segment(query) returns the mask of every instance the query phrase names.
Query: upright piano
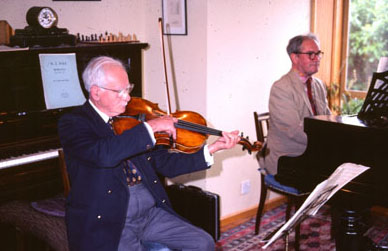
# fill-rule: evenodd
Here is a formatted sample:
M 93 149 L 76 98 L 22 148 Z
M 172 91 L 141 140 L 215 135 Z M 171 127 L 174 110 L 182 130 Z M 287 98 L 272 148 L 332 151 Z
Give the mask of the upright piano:
M 388 72 L 383 73 L 375 73 L 365 101 L 361 110 L 357 116 L 346 116 L 322 115 L 304 118 L 304 129 L 308 139 L 307 148 L 301 156 L 285 158 L 292 158 L 306 169 L 310 170 L 310 177 L 301 182 L 309 183 L 312 188 L 331 175 L 337 167 L 346 162 L 350 162 L 370 167 L 371 168 L 353 180 L 337 193 L 329 202 L 335 210 L 334 221 L 336 232 L 336 242 L 337 250 L 366 250 L 367 241 L 363 236 L 367 226 L 363 217 L 373 205 L 388 206 Z
M 126 64 L 129 77 L 131 82 L 136 83 L 132 94 L 141 98 L 142 90 L 142 50 L 148 46 L 146 43 L 124 43 L 90 44 L 79 44 L 75 46 L 68 46 L 44 48 L 40 47 L 23 50 L 14 50 L 0 51 L 0 204 L 7 201 L 20 199 L 35 200 L 51 196 L 63 191 L 61 177 L 58 165 L 58 149 L 61 148 L 57 133 L 57 121 L 62 114 L 68 111 L 73 107 L 53 109 L 47 109 L 45 103 L 39 59 L 39 54 L 75 53 L 78 74 L 82 90 L 87 99 L 87 94 L 83 87 L 81 75 L 84 68 L 91 58 L 101 55 L 107 55 L 121 60 Z

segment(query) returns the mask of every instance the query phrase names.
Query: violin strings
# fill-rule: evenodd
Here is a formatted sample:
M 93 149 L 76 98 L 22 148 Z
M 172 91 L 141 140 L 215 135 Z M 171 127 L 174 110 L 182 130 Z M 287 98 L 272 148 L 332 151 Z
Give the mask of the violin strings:
M 218 135 L 220 135 L 221 132 L 212 130 L 208 128 L 194 125 L 182 125 L 181 129 L 186 129 L 192 131 L 205 134 Z
M 214 135 L 219 136 L 223 135 L 222 134 L 222 132 L 218 130 L 214 129 L 201 125 L 195 123 L 187 122 L 189 121 L 178 120 L 177 128 L 185 129 L 201 133 Z

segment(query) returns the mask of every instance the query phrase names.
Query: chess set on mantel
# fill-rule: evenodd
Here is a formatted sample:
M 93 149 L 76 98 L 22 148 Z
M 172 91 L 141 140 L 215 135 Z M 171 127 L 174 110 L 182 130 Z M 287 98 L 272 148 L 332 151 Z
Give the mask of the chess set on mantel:
M 122 43 L 139 42 L 135 34 L 129 34 L 125 35 L 121 32 L 120 32 L 116 35 L 112 33 L 108 33 L 107 31 L 103 34 L 101 33 L 100 35 L 94 34 L 86 35 L 78 33 L 77 34 L 77 42 L 80 43 Z
M 34 6 L 29 9 L 26 14 L 26 20 L 29 25 L 22 29 L 16 29 L 14 35 L 10 37 L 10 45 L 22 47 L 41 46 L 43 47 L 48 46 L 73 45 L 77 43 L 120 43 L 139 42 L 135 34 L 131 35 L 123 35 L 121 32 L 117 35 L 106 32 L 100 35 L 94 34 L 88 36 L 79 34 L 77 36 L 70 34 L 66 28 L 57 28 L 58 18 L 57 14 L 51 7 L 40 7 Z

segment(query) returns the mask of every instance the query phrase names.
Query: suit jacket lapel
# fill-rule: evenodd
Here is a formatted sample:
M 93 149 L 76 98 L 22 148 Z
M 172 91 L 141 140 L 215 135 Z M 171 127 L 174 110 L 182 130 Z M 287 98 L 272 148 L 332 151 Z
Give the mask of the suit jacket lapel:
M 290 74 L 290 76 L 293 83 L 294 83 L 294 87 L 297 91 L 297 93 L 301 94 L 301 97 L 303 101 L 308 109 L 310 113 L 310 115 L 313 115 L 313 113 L 310 102 L 308 98 L 307 94 L 305 90 L 305 85 L 301 80 L 297 74 L 293 71 L 291 69 Z
M 110 135 L 114 133 L 111 129 L 110 127 L 101 117 L 90 104 L 88 100 L 83 106 L 85 114 L 89 117 L 95 127 L 99 130 L 102 135 Z
M 114 133 L 111 129 L 110 127 L 101 117 L 89 103 L 88 101 L 82 106 L 84 114 L 89 117 L 89 119 L 97 132 L 98 133 L 102 136 L 112 136 Z M 119 167 L 114 168 L 113 173 L 114 171 L 114 176 L 125 186 L 127 186 L 124 173 L 123 174 L 124 163 L 122 162 Z

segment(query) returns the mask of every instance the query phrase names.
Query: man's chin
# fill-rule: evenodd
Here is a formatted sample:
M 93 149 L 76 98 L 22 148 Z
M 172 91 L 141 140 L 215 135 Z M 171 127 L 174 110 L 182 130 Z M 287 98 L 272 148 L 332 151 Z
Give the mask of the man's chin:
M 318 67 L 315 69 L 313 69 L 309 72 L 310 76 L 318 72 L 319 68 Z
M 121 114 L 124 113 L 126 111 L 126 107 L 124 107 L 118 111 L 120 115 Z

